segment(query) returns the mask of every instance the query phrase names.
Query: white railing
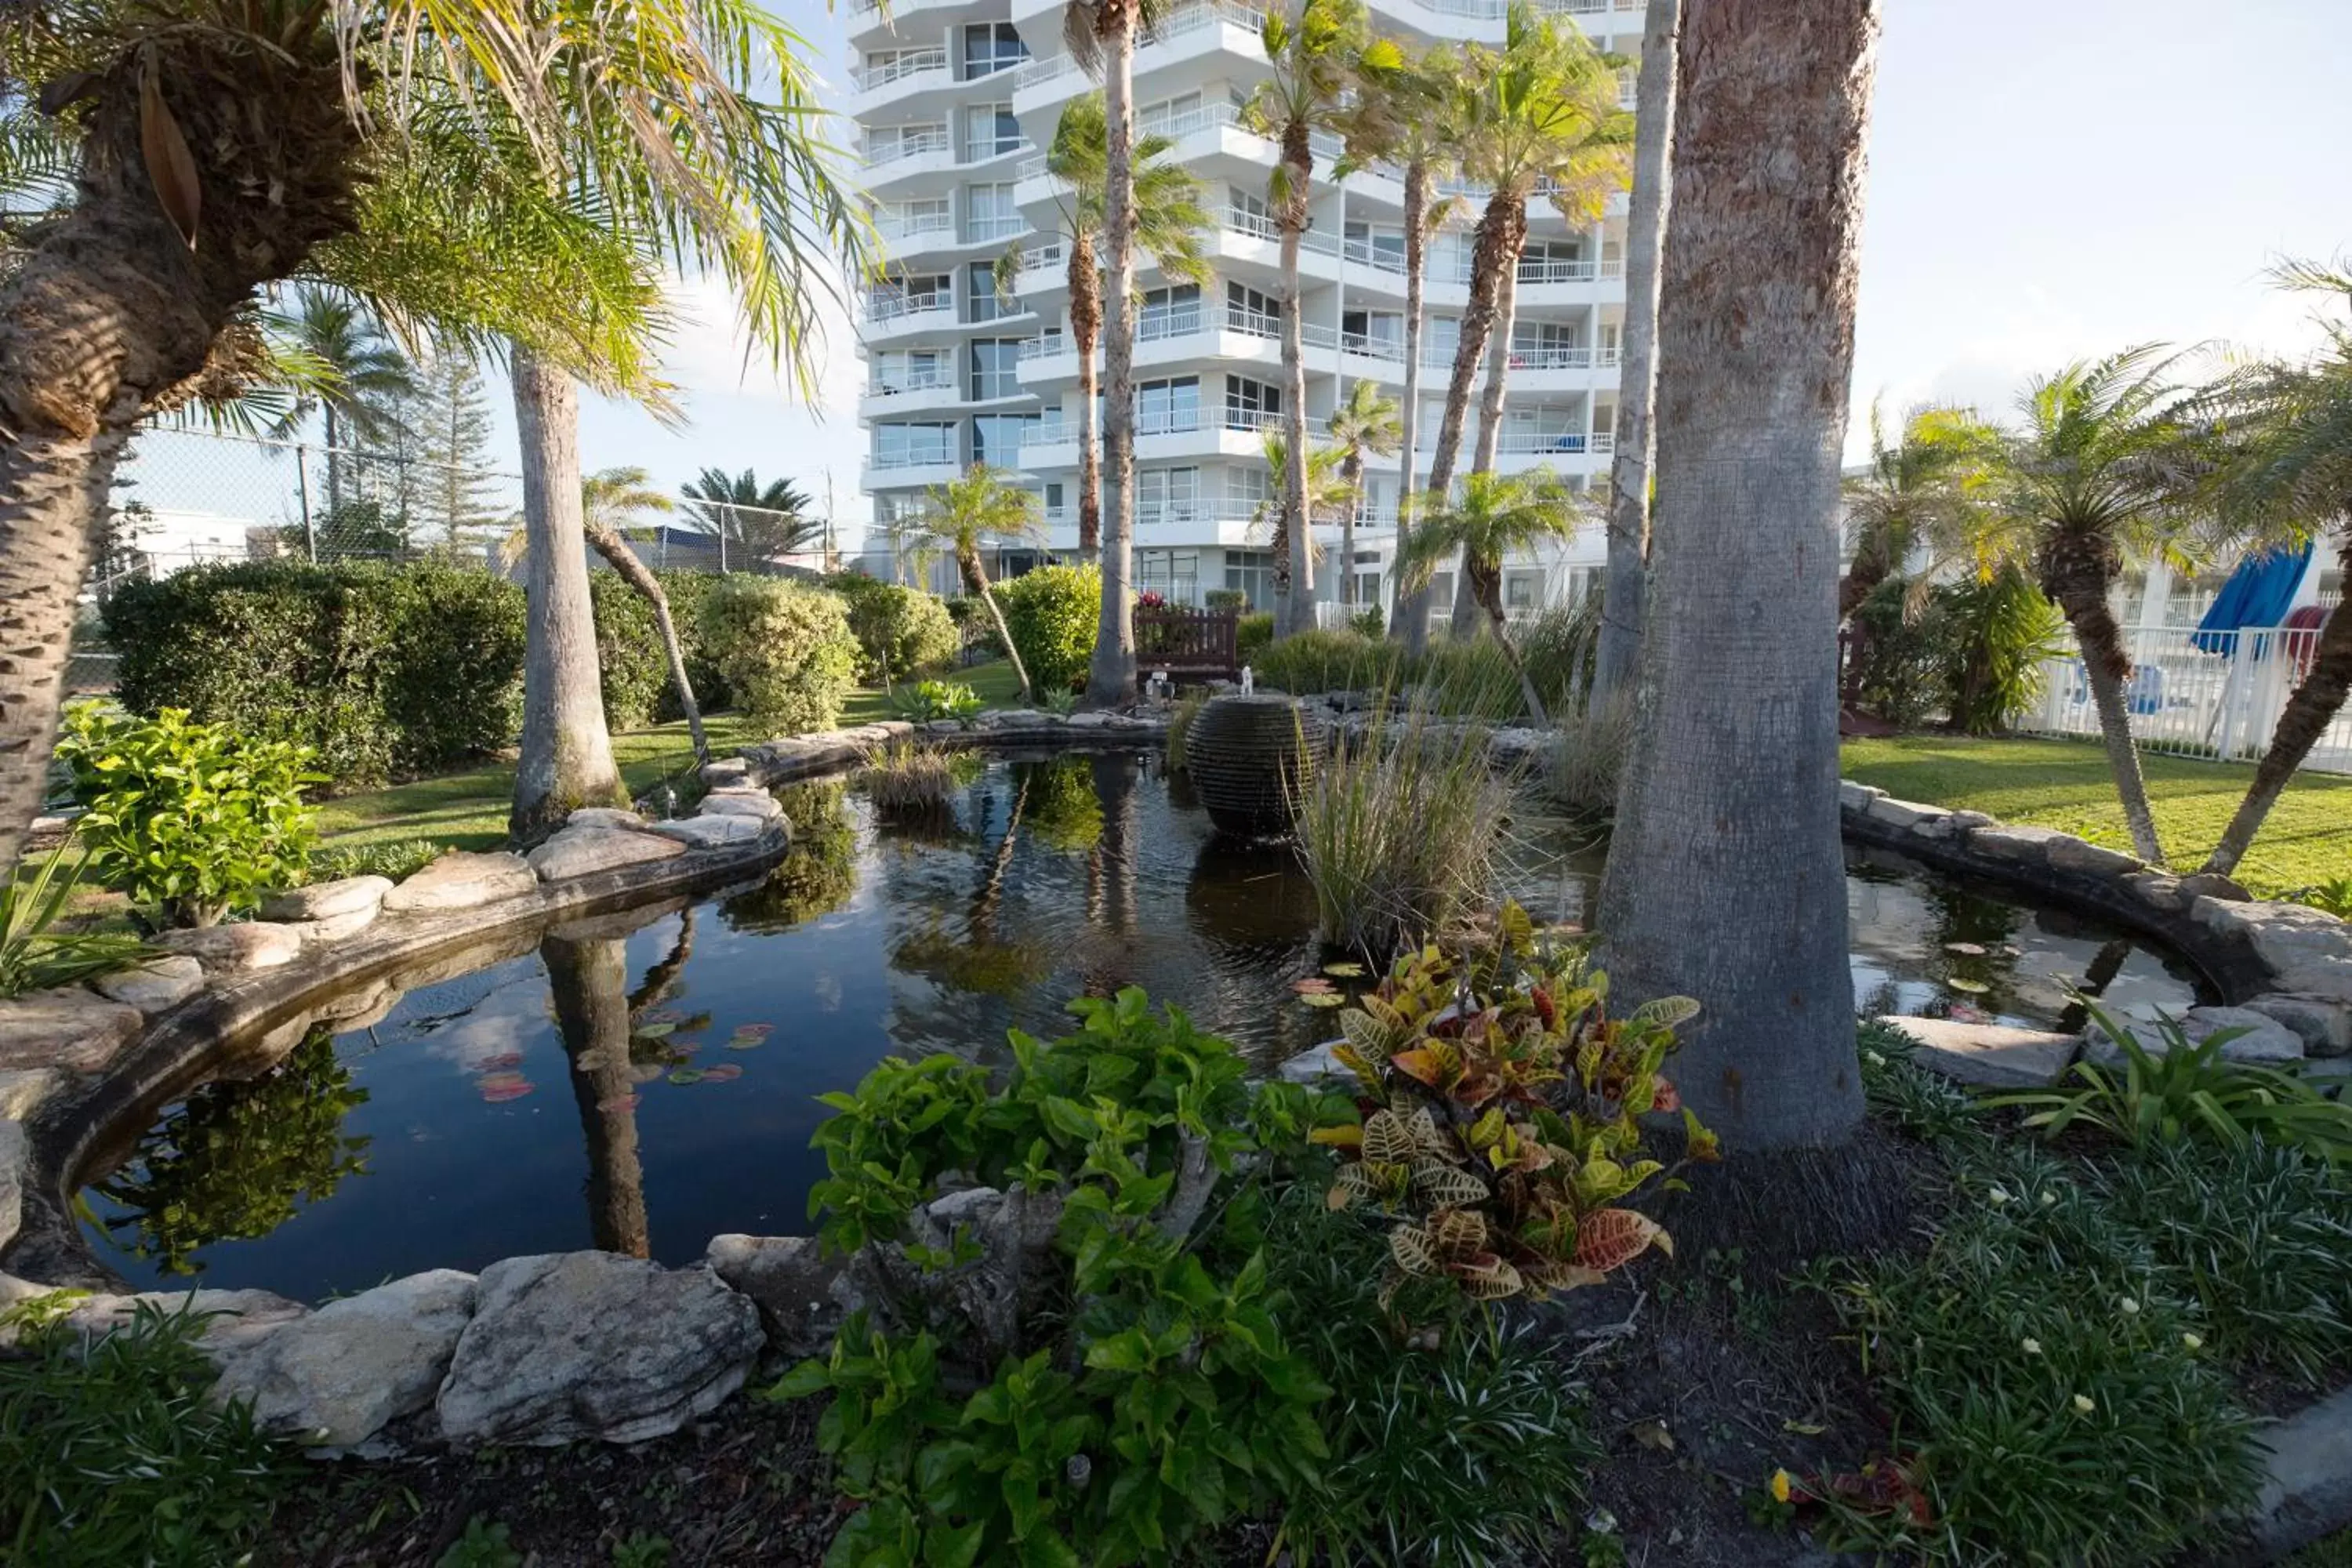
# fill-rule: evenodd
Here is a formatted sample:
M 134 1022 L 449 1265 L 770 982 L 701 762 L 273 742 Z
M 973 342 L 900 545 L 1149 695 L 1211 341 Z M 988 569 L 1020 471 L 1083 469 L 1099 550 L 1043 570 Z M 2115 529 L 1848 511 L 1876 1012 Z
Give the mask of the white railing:
M 953 313 L 954 299 L 951 293 L 932 293 L 908 296 L 881 296 L 871 299 L 866 304 L 864 317 L 868 323 L 877 324 L 896 321 L 907 317 L 934 312 Z
M 1190 335 L 1202 331 L 1202 310 L 1198 303 L 1178 307 L 1147 309 L 1139 312 L 1137 326 L 1137 342 L 1152 342 Z
M 1021 342 L 1017 355 L 1019 361 L 1027 361 L 1072 351 L 1071 338 L 1066 333 L 1056 331 L 1024 340 Z
M 1233 0 L 1198 0 L 1179 7 L 1156 22 L 1144 41 L 1146 47 L 1181 37 L 1222 22 L 1241 27 L 1255 38 L 1262 32 L 1265 14 Z M 1066 53 L 1034 59 L 1016 70 L 1011 81 L 1016 90 L 1035 87 L 1081 74 L 1076 60 Z M 1150 60 L 1139 58 L 1135 68 L 1139 76 L 1150 68 Z
M 908 159 L 946 152 L 950 144 L 946 126 L 942 125 L 911 131 L 903 129 L 894 142 L 867 152 L 861 160 L 862 167 L 870 170 L 881 168 Z
M 1226 430 L 1247 432 L 1281 428 L 1286 421 L 1279 412 L 1228 406 L 1221 412 L 1222 426 Z
M 1004 139 L 992 136 L 987 138 L 967 141 L 960 160 L 961 163 L 970 164 L 986 162 L 1021 151 L 1027 143 L 1024 138 Z
M 1197 405 L 1192 407 L 1139 411 L 1136 421 L 1136 434 L 1140 437 L 1195 433 L 1202 427 L 1202 412 Z
M 1028 232 L 1028 221 L 1016 213 L 983 217 L 968 218 L 963 226 L 962 237 L 964 243 L 977 243 L 1014 237 Z
M 2315 628 L 2258 628 L 2206 634 L 2187 627 L 2125 628 L 2126 651 L 2133 665 L 2125 692 L 2132 732 L 2147 751 L 2200 757 L 2255 758 L 2266 751 L 2281 711 L 2313 657 L 2320 632 Z M 2101 732 L 2083 660 L 2071 655 L 2044 662 L 2042 697 L 2020 727 L 2043 734 L 2089 737 Z M 2347 711 L 2325 731 L 2303 766 L 2315 771 L 2352 773 L 2352 711 Z
M 944 213 L 924 213 L 911 216 L 879 215 L 876 217 L 874 226 L 877 235 L 887 240 L 902 240 L 928 235 L 953 232 L 952 216 Z
M 895 396 L 923 391 L 951 387 L 955 384 L 955 377 L 951 371 L 942 368 L 891 379 L 878 379 L 869 384 L 866 390 L 867 396 Z
M 1042 418 L 1023 432 L 1022 442 L 1024 451 L 1032 447 L 1042 447 L 1076 442 L 1078 437 L 1078 422 L 1064 417 Z
M 861 90 L 869 90 L 925 71 L 937 70 L 944 72 L 948 68 L 948 58 L 944 48 L 934 47 L 900 52 L 891 58 L 876 64 L 852 68 L 848 74 L 853 84 Z
M 1587 451 L 1597 454 L 1613 454 L 1613 430 L 1595 430 L 1587 437 Z
M 1497 452 L 1505 454 L 1521 455 L 1562 453 L 1567 455 L 1587 451 L 1588 437 L 1577 432 L 1528 432 L 1506 430 L 1497 439 Z
M 1591 258 L 1522 258 L 1517 267 L 1517 280 L 1523 285 L 1591 280 L 1598 275 L 1597 264 Z
M 1067 258 L 1059 243 L 1046 246 L 1024 248 L 1016 271 L 1017 287 L 1025 286 L 1033 274 L 1050 273 L 1058 274 L 1066 270 Z
M 1279 313 L 1256 310 L 1229 304 L 1225 309 L 1223 325 L 1225 330 L 1251 336 L 1267 339 L 1278 339 L 1281 334 L 1283 319 Z
M 1343 332 L 1339 339 L 1340 349 L 1349 354 L 1402 364 L 1404 359 L 1404 348 L 1401 339 L 1357 332 Z
M 1014 165 L 1013 174 L 1016 181 L 1024 181 L 1045 176 L 1050 174 L 1048 154 L 1037 153 Z
M 951 450 L 914 450 L 873 454 L 866 465 L 871 470 L 881 471 L 955 464 L 957 459 Z
M 1345 259 L 1352 264 L 1367 266 L 1401 276 L 1406 271 L 1405 259 L 1402 252 L 1384 249 L 1369 237 L 1356 237 L 1345 239 L 1342 253 Z
M 1588 347 L 1558 345 L 1515 345 L 1510 352 L 1510 367 L 1514 370 L 1553 370 L 1591 368 L 1592 363 L 1592 351 Z

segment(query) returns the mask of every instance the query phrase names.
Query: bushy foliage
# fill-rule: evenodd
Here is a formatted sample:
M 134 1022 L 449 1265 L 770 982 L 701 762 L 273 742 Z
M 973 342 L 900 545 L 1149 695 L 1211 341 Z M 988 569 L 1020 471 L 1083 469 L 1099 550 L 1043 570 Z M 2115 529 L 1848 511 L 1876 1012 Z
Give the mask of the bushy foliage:
M 937 595 L 856 573 L 842 573 L 827 578 L 827 586 L 843 596 L 848 606 L 849 624 L 860 647 L 859 679 L 874 683 L 895 682 L 923 672 L 945 668 L 959 650 L 962 639 L 945 603 Z
M 60 1292 L 24 1301 L 0 1313 L 0 1330 L 18 1334 L 17 1351 L 0 1363 L 0 1497 L 6 1500 L 11 1561 L 53 1568 L 115 1568 L 133 1563 L 161 1568 L 203 1568 L 240 1560 L 258 1542 L 292 1477 L 291 1459 L 257 1430 L 245 1404 L 217 1406 L 206 1396 L 216 1373 L 194 1342 L 205 1320 L 191 1312 L 166 1315 L 142 1302 L 128 1326 L 95 1341 L 56 1321 L 78 1293 Z
M 683 717 L 652 605 L 614 572 L 598 569 L 589 574 L 604 703 L 608 727 L 616 731 Z M 699 603 L 711 584 L 721 580 L 716 574 L 673 569 L 654 574 L 669 602 L 671 617 L 698 706 L 708 712 L 728 705 L 726 684 L 702 646 Z
M 987 605 L 975 596 L 957 594 L 943 599 L 942 604 L 964 645 L 974 648 L 980 657 L 1003 658 L 1004 651 L 993 618 Z
M 968 720 L 978 714 L 983 707 L 982 700 L 968 684 L 927 679 L 896 694 L 891 706 L 899 716 L 916 723 L 942 719 Z
M 1254 667 L 1274 642 L 1274 617 L 1271 612 L 1252 612 L 1240 615 L 1236 624 L 1236 641 L 1237 654 L 1242 663 Z
M 436 772 L 509 742 L 518 722 L 525 632 L 523 590 L 485 572 L 436 563 L 322 566 L 274 561 L 195 568 L 161 580 L 126 584 L 110 598 L 103 612 L 110 642 L 122 653 L 118 691 L 125 707 L 151 715 L 168 706 L 258 740 L 288 740 L 314 748 L 320 766 L 338 791 L 371 787 L 394 776 Z
M 142 942 L 124 932 L 73 932 L 58 929 L 78 886 L 84 865 L 61 851 L 41 858 L 25 858 L 8 880 L 0 883 L 0 998 L 77 983 L 128 964 L 141 955 Z
M 1205 591 L 1202 598 L 1205 608 L 1224 611 L 1240 611 L 1247 609 L 1248 598 L 1246 592 L 1236 588 L 1213 588 Z
M 911 742 L 898 742 L 870 753 L 857 778 L 859 785 L 878 810 L 887 813 L 937 813 L 946 809 L 953 786 L 952 768 L 946 755 Z
M 298 885 L 307 879 L 316 812 L 303 801 L 303 789 L 322 777 L 310 770 L 310 752 L 289 742 L 247 740 L 225 726 L 197 724 L 175 708 L 142 719 L 91 702 L 68 710 L 57 753 L 72 771 L 75 797 L 86 808 L 74 827 L 92 875 L 163 924 L 207 925 L 256 903 L 269 889 Z
M 310 881 L 321 882 L 367 876 L 381 876 L 397 882 L 417 872 L 453 847 L 447 844 L 425 837 L 411 837 L 351 846 L 330 844 L 311 852 Z
M 837 722 L 843 702 L 855 683 L 858 647 L 849 627 L 845 603 L 837 595 L 779 579 L 732 577 L 715 583 L 701 599 L 698 620 L 704 647 L 737 702 L 755 722 L 775 734 L 789 734 L 831 728 Z
M 1902 727 L 1916 726 L 1940 716 L 1964 732 L 1984 734 L 2005 730 L 2042 694 L 2042 663 L 2063 648 L 2063 616 L 2025 575 L 2005 571 L 1918 593 L 1914 583 L 1897 577 L 1880 584 L 1852 616 L 1860 637 L 1850 679 L 1864 706 Z
M 1338 691 L 1385 690 L 1394 688 L 1402 667 L 1401 647 L 1354 630 L 1308 629 L 1273 643 L 1245 661 L 1253 665 L 1259 687 L 1301 695 Z
M 1074 690 L 1086 677 L 1101 614 L 1101 574 L 1095 566 L 1048 566 L 993 586 L 1009 633 L 1035 690 Z

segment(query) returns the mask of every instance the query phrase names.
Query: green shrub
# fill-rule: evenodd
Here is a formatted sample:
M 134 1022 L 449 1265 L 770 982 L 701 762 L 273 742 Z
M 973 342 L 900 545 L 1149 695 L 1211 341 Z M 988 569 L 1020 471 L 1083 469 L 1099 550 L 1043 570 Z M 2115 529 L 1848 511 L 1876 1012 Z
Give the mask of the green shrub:
M 1364 637 L 1378 638 L 1385 634 L 1385 617 L 1381 608 L 1377 603 L 1360 607 L 1349 616 L 1349 625 L 1350 629 Z
M 352 846 L 329 844 L 311 852 L 310 881 L 321 882 L 367 876 L 382 876 L 396 882 L 406 879 L 451 848 L 450 845 L 420 837 Z
M 194 723 L 180 710 L 166 709 L 152 719 L 132 718 L 91 702 L 68 710 L 58 753 L 73 771 L 76 799 L 86 808 L 75 826 L 93 875 L 163 924 L 212 925 L 227 913 L 250 907 L 271 889 L 298 886 L 307 879 L 316 814 L 302 799 L 303 786 L 318 781 L 306 749 L 285 742 L 244 740 L 225 727 Z
M 1206 591 L 1202 597 L 1204 607 L 1213 610 L 1243 611 L 1247 609 L 1248 598 L 1244 590 L 1234 588 L 1213 588 Z
M 870 753 L 856 780 L 877 809 L 886 813 L 937 813 L 947 809 L 954 784 L 951 763 L 944 754 L 909 741 L 902 741 Z
M 143 1302 L 127 1328 L 92 1342 L 54 1321 L 76 1294 L 59 1291 L 0 1311 L 0 1327 L 21 1331 L 17 1352 L 0 1359 L 0 1498 L 5 1498 L 10 1561 L 52 1568 L 203 1568 L 242 1560 L 259 1542 L 297 1466 L 257 1429 L 247 1405 L 216 1407 L 206 1395 L 216 1375 L 208 1359 L 193 1343 L 205 1321 L 186 1312 L 167 1316 Z
M 2063 615 L 2023 572 L 2012 567 L 1991 576 L 1941 587 L 1935 592 L 1939 608 L 1950 622 L 1949 652 L 1943 676 L 1948 716 L 1952 726 L 1968 733 L 1987 734 L 2007 730 L 2043 695 L 2043 663 L 2066 652 L 2069 637 Z
M 161 580 L 127 584 L 109 598 L 104 612 L 110 640 L 122 654 L 117 691 L 125 707 L 144 714 L 173 707 L 258 740 L 284 740 L 310 746 L 336 791 L 373 787 L 394 776 L 440 771 L 509 743 L 517 729 L 525 637 L 523 591 L 485 572 L 442 564 L 314 566 L 291 561 L 198 567 Z
M 973 595 L 959 595 L 945 598 L 942 603 L 958 631 L 963 646 L 972 648 L 981 658 L 1003 658 L 1004 649 L 988 606 Z
M 74 984 L 123 966 L 140 956 L 143 945 L 134 937 L 121 932 L 67 932 L 54 929 L 70 903 L 85 864 L 77 858 L 68 868 L 67 852 L 61 850 L 46 857 L 21 859 L 10 879 L 0 883 L 0 998 Z
M 1402 664 L 1402 650 L 1394 645 L 1353 630 L 1308 629 L 1269 645 L 1252 660 L 1258 686 L 1299 695 L 1340 691 L 1386 690 L 1394 688 Z
M 910 721 L 924 722 L 940 719 L 968 720 L 981 711 L 983 705 L 978 695 L 965 683 L 927 679 L 896 694 L 892 705 L 895 712 Z
M 841 573 L 827 579 L 827 586 L 843 596 L 848 606 L 849 624 L 860 647 L 860 679 L 872 683 L 891 683 L 929 670 L 944 668 L 958 652 L 962 640 L 944 602 L 934 595 L 854 573 Z
M 1095 566 L 1046 566 L 993 587 L 1011 637 L 1036 691 L 1074 690 L 1084 679 L 1092 656 L 1101 615 L 1101 574 Z
M 699 618 L 702 640 L 734 698 L 753 721 L 773 733 L 787 734 L 828 729 L 837 724 L 843 701 L 854 686 L 859 648 L 848 625 L 846 607 L 838 595 L 779 579 L 732 577 L 718 582 L 702 598 Z
M 589 574 L 604 701 L 608 727 L 616 731 L 641 728 L 650 723 L 683 718 L 652 605 L 614 572 L 599 568 Z M 726 683 L 701 647 L 699 605 L 710 584 L 720 580 L 716 574 L 675 569 L 654 574 L 669 602 L 671 617 L 698 706 L 709 712 L 728 705 Z
M 1236 624 L 1236 640 L 1237 655 L 1243 664 L 1254 666 L 1274 642 L 1274 617 L 1270 612 L 1255 612 L 1240 615 Z

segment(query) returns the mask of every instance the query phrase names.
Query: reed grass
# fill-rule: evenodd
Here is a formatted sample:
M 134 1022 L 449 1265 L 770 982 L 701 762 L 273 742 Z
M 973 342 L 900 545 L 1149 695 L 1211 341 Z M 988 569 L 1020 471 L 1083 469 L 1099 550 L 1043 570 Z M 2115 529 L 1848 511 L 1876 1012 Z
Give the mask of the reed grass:
M 879 812 L 894 815 L 919 815 L 945 811 L 955 785 L 953 764 L 946 755 L 907 740 L 871 751 L 856 780 Z

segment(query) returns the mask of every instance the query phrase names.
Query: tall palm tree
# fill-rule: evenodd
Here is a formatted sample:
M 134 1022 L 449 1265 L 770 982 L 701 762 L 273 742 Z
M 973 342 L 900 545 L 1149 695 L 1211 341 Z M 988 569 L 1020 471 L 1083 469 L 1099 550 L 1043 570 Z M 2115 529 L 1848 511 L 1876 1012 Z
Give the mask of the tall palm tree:
M 958 479 L 932 488 L 919 524 L 927 540 L 953 556 L 966 592 L 981 600 L 987 607 L 1018 679 L 1024 701 L 1034 700 L 1030 679 L 990 584 L 982 552 L 989 545 L 1012 540 L 1034 542 L 1043 537 L 1035 493 L 1011 483 L 1005 473 L 980 464 Z
M 1460 62 L 1449 47 L 1437 45 L 1416 58 L 1370 53 L 1360 63 L 1357 93 L 1340 119 L 1348 148 L 1339 173 L 1377 163 L 1401 166 L 1406 295 L 1403 387 L 1398 443 L 1401 473 L 1396 533 L 1400 552 L 1410 543 L 1419 420 L 1428 239 L 1454 209 L 1455 198 L 1432 199 L 1435 176 L 1454 166 L 1460 130 L 1450 113 L 1463 100 L 1452 82 Z M 1424 592 L 1397 597 L 1388 632 L 1412 656 L 1419 656 L 1425 645 L 1428 624 Z
M 1518 266 L 1527 243 L 1528 202 L 1539 193 L 1574 226 L 1590 226 L 1604 215 L 1609 196 L 1627 185 L 1633 119 L 1620 107 L 1616 71 L 1571 22 L 1541 16 L 1525 0 L 1514 0 L 1500 54 L 1473 47 L 1456 81 L 1465 129 L 1462 164 L 1465 177 L 1490 189 L 1474 245 L 1472 286 L 1452 373 L 1429 488 L 1433 497 L 1443 497 L 1458 454 L 1472 379 L 1481 354 L 1489 359 L 1471 471 L 1490 472 L 1496 458 L 1509 366 Z M 1453 626 L 1457 635 L 1472 632 L 1482 618 L 1465 574 L 1458 584 Z
M 1268 180 L 1268 197 L 1276 219 L 1282 283 L 1281 345 L 1288 471 L 1284 477 L 1286 549 L 1277 552 L 1274 565 L 1276 633 L 1282 636 L 1314 626 L 1311 530 L 1294 521 L 1305 515 L 1308 446 L 1299 268 L 1299 248 L 1310 219 L 1315 132 L 1336 127 L 1369 43 L 1368 14 L 1361 0 L 1298 0 L 1297 10 L 1270 9 L 1261 26 L 1261 41 L 1271 68 L 1244 105 L 1239 122 L 1276 142 L 1276 161 Z
M 802 552 L 823 534 L 824 522 L 811 514 L 812 499 L 788 478 L 761 481 L 750 467 L 735 476 L 715 467 L 708 467 L 680 489 L 701 521 L 720 542 L 722 564 L 730 542 L 746 560 L 755 563 Z
M 1458 495 L 1440 504 L 1433 494 L 1413 531 L 1409 549 L 1399 552 L 1398 570 L 1401 580 L 1424 586 L 1438 565 L 1458 552 L 1470 592 L 1520 684 L 1529 717 L 1538 725 L 1549 724 L 1549 716 L 1510 634 L 1502 592 L 1502 563 L 1509 554 L 1544 542 L 1570 538 L 1586 519 L 1575 492 L 1549 471 L 1514 477 L 1477 471 L 1466 476 Z
M 2217 398 L 2232 438 L 2213 491 L 2222 525 L 2251 542 L 2289 543 L 2329 534 L 2348 595 L 2352 595 L 2352 321 L 2324 321 L 2326 342 L 2321 352 L 2302 362 L 2258 362 L 2226 380 Z M 2352 686 L 2352 612 L 2338 604 L 2307 650 L 2308 666 L 2284 708 L 2245 795 L 2203 869 L 2230 874 L 2251 846 L 2280 794 L 2345 705 Z M 2292 263 L 2277 274 L 2285 285 L 2352 300 L 2352 275 Z
M 2000 433 L 1965 409 L 1921 405 L 1906 416 L 1898 435 L 1889 439 L 1882 411 L 1874 403 L 1870 413 L 1871 458 L 1862 472 L 1844 480 L 1848 566 L 1838 586 L 1840 618 L 1850 617 L 1881 584 L 1901 572 L 1913 551 L 1925 545 L 1948 551 L 1964 543 L 1976 531 L 2001 449 Z
M 79 175 L 0 282 L 0 592 L 26 653 L 0 674 L 0 859 L 13 859 L 39 795 L 72 609 L 124 442 L 142 417 L 179 405 L 203 380 L 226 328 L 251 312 L 264 286 L 296 278 L 343 285 L 387 317 L 479 347 L 504 336 L 524 346 L 520 379 L 528 395 L 541 361 L 631 395 L 658 395 L 648 326 L 660 316 L 660 265 L 709 267 L 734 286 L 751 335 L 803 374 L 826 289 L 808 262 L 859 233 L 856 208 L 832 175 L 797 36 L 761 12 L 717 0 L 661 0 L 621 13 L 553 9 L 517 26 L 509 10 L 478 1 L 363 0 L 331 6 L 259 0 L 242 8 L 197 0 L 66 5 L 37 0 L 0 13 L 0 56 L 9 59 L 12 119 L 36 96 L 79 152 Z M 529 662 L 520 825 L 532 829 L 618 782 L 592 736 L 547 766 L 564 722 L 601 723 L 591 643 L 567 637 Z M 526 463 L 531 515 L 578 504 L 574 465 Z M 584 574 L 575 515 L 547 518 L 556 547 L 532 553 Z M 548 432 L 572 410 L 544 399 L 518 423 Z M 585 595 L 563 592 L 540 616 L 585 620 Z
M 1850 1140 L 1864 1110 L 1854 1066 L 1843 863 L 1838 816 L 1836 616 L 1840 466 L 1849 392 L 1866 136 L 1879 12 L 1877 0 L 1816 0 L 1799 9 L 1693 4 L 1685 17 L 1673 167 L 1674 219 L 1664 254 L 1658 342 L 1657 512 L 1642 679 L 1642 720 L 1621 790 L 1598 919 L 1613 994 L 1633 1002 L 1679 993 L 1701 1001 L 1674 1074 L 1683 1099 L 1738 1160 L 1832 1150 Z M 1797 1181 L 1742 1184 L 1789 1216 L 1780 1234 L 1801 1237 L 1854 1184 L 1796 1163 Z
M 1349 515 L 1360 493 L 1355 483 L 1341 473 L 1342 451 L 1336 446 L 1317 446 L 1307 451 L 1305 466 L 1307 477 L 1306 514 L 1311 521 L 1326 521 Z M 1279 429 L 1263 432 L 1260 445 L 1276 488 L 1255 509 L 1248 531 L 1250 538 L 1266 538 L 1276 555 L 1288 546 L 1287 533 L 1291 516 L 1288 501 L 1279 487 L 1282 478 L 1290 471 L 1288 437 Z
M 2179 558 L 2201 458 L 2187 395 L 2166 379 L 2174 357 L 2148 343 L 2094 362 L 2079 361 L 2032 382 L 2019 402 L 2023 426 L 2007 441 L 1974 550 L 1988 567 L 2012 563 L 2027 566 L 2074 632 L 2121 805 L 2138 856 L 2153 866 L 2165 864 L 2130 725 L 2126 687 L 2133 666 L 2109 601 L 2127 558 Z
M 1101 96 L 1088 93 L 1066 105 L 1045 159 L 1048 171 L 1070 187 L 1057 201 L 1066 262 L 1070 330 L 1079 370 L 1079 552 L 1091 563 L 1100 559 L 1101 489 L 1097 354 L 1103 326 L 1103 286 L 1097 243 L 1104 230 L 1108 130 Z M 1211 220 L 1202 203 L 1202 182 L 1166 156 L 1174 143 L 1165 136 L 1146 135 L 1134 146 L 1133 238 L 1170 281 L 1206 282 L 1211 275 L 1200 241 Z M 1008 266 L 1018 266 L 1017 249 L 998 264 L 999 287 L 1007 285 Z
M 1608 710 L 1630 684 L 1639 661 L 1650 532 L 1650 485 L 1656 374 L 1655 349 L 1660 258 L 1671 201 L 1671 156 L 1681 16 L 1680 0 L 1648 0 L 1636 94 L 1633 183 L 1625 246 L 1625 306 L 1621 330 L 1617 416 L 1613 437 L 1601 616 L 1588 706 Z
M 582 489 L 583 523 L 587 542 L 652 608 L 670 673 L 698 763 L 710 762 L 707 737 L 666 592 L 659 580 L 630 546 L 626 538 L 645 512 L 670 513 L 677 505 L 670 496 L 651 487 L 646 469 L 632 467 L 606 468 L 583 479 Z
M 1349 398 L 1332 416 L 1328 427 L 1333 448 L 1339 454 L 1338 476 L 1350 496 L 1342 516 L 1341 579 L 1340 602 L 1352 608 L 1355 599 L 1355 531 L 1363 494 L 1362 478 L 1366 456 L 1388 457 L 1396 454 L 1402 440 L 1397 402 L 1383 395 L 1375 381 L 1360 378 L 1351 386 Z
M 401 421 L 400 402 L 419 391 L 415 368 L 372 313 L 351 297 L 315 285 L 298 289 L 292 312 L 271 318 L 271 325 L 299 355 L 326 370 L 325 378 L 297 398 L 272 435 L 293 435 L 314 412 L 321 416 L 326 460 L 327 510 L 331 515 L 342 506 L 345 445 L 373 443 L 393 433 Z

